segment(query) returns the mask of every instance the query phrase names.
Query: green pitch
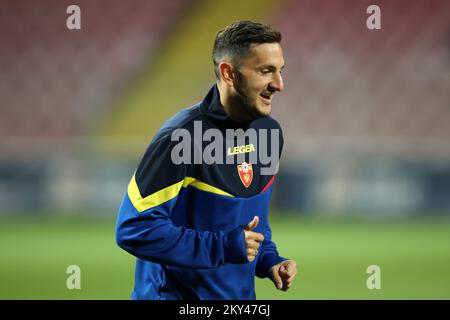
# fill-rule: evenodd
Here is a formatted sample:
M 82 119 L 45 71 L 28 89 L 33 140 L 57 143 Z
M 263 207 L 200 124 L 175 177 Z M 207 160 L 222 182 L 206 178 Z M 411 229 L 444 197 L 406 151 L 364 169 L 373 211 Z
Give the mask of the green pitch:
M 446 218 L 421 220 L 412 219 L 389 222 L 315 218 L 276 218 L 274 213 L 272 220 L 273 236 L 282 255 L 295 259 L 299 266 L 299 273 L 293 286 L 287 293 L 277 291 L 269 280 L 257 280 L 257 299 L 450 299 L 450 220 Z M 116 246 L 114 238 L 115 217 L 108 220 L 97 219 L 28 217 L 24 218 L 0 218 L 0 299 L 128 299 L 132 289 L 134 273 L 134 258 Z M 81 290 L 68 290 L 66 285 L 68 265 L 78 265 L 81 269 Z M 369 290 L 365 283 L 370 275 L 365 272 L 369 265 L 378 265 L 381 269 L 381 290 Z

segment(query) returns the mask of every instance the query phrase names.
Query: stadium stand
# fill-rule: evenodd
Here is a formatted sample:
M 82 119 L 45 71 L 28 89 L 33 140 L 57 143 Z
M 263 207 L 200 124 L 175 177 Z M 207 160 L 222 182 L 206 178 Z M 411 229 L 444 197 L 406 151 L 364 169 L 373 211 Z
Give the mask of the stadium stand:
M 88 205 L 95 207 L 114 207 L 129 174 L 126 169 L 118 170 L 119 165 L 111 158 L 112 164 L 105 162 L 105 156 L 94 152 L 87 146 L 91 140 L 87 136 L 110 109 L 115 98 L 121 94 L 144 65 L 152 62 L 166 39 L 191 4 L 192 0 L 138 0 L 122 1 L 118 0 L 76 1 L 81 10 L 81 30 L 70 30 L 66 27 L 67 7 L 74 3 L 70 1 L 44 0 L 39 2 L 20 0 L 16 1 L 2 1 L 0 15 L 0 203 L 1 214 L 16 210 L 34 213 L 49 207 L 66 208 L 78 208 Z M 132 168 L 134 164 L 127 164 L 126 168 Z
M 40 1 L 38 5 L 32 1 L 21 0 L 2 2 L 0 13 L 0 37 L 1 41 L 0 60 L 1 65 L 0 80 L 1 111 L 0 126 L 0 143 L 12 139 L 47 139 L 79 136 L 90 130 L 104 115 L 105 109 L 135 75 L 140 67 L 155 55 L 160 45 L 190 2 L 189 0 L 168 0 L 94 1 L 81 0 L 76 2 L 82 9 L 81 13 L 82 29 L 78 31 L 66 29 L 66 8 L 73 3 L 69 1 L 47 0 Z
M 278 99 L 274 114 L 285 126 L 288 136 L 297 137 L 287 142 L 293 145 L 288 150 L 304 150 L 309 147 L 314 148 L 348 145 L 368 145 L 372 148 L 406 149 L 411 148 L 433 148 L 434 152 L 450 151 L 450 110 L 449 106 L 450 96 L 449 58 L 450 6 L 449 1 L 380 1 L 376 3 L 381 7 L 382 30 L 368 30 L 366 26 L 366 8 L 373 2 L 356 0 L 344 1 L 323 1 L 302 0 L 288 2 L 273 21 L 282 32 L 287 65 L 285 73 L 286 90 Z
M 381 0 L 377 2 L 381 9 L 381 30 L 368 30 L 366 26 L 368 0 L 203 1 L 185 0 L 76 1 L 81 8 L 82 31 L 71 31 L 66 28 L 66 8 L 73 3 L 66 0 L 19 1 L 2 1 L 0 19 L 0 209 L 34 210 L 51 206 L 66 208 L 102 206 L 110 211 L 116 209 L 128 180 L 151 135 L 167 117 L 183 107 L 198 101 L 213 80 L 210 57 L 211 43 L 216 30 L 232 21 L 245 18 L 271 23 L 282 32 L 286 67 L 284 71 L 285 91 L 274 99 L 273 116 L 283 125 L 285 145 L 275 198 L 279 207 L 296 210 L 404 212 L 432 210 L 450 212 L 450 111 L 449 40 L 450 30 L 450 1 L 409 1 Z M 91 143 L 103 133 L 116 148 L 113 152 L 105 152 Z M 117 154 L 117 150 L 128 151 L 125 156 Z M 34 194 L 24 199 L 24 191 Z
M 450 80 L 449 65 L 450 3 L 446 1 L 380 1 L 376 3 L 381 9 L 381 30 L 369 30 L 366 26 L 366 9 L 373 2 L 356 0 L 342 1 L 324 1 L 300 0 L 286 2 L 272 22 L 283 32 L 283 45 L 286 63 L 284 75 L 286 90 L 275 99 L 273 114 L 283 124 L 285 136 L 284 169 L 279 176 L 278 201 L 285 208 L 294 210 L 351 213 L 356 212 L 371 212 L 385 214 L 426 211 L 450 211 L 449 161 L 450 157 Z

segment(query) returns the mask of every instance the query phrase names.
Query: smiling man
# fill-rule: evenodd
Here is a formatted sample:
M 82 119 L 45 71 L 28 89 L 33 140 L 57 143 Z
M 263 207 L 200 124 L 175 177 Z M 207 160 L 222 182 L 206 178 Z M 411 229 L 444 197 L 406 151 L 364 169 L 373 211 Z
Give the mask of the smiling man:
M 284 65 L 280 33 L 266 25 L 249 21 L 238 21 L 217 32 L 213 50 L 213 61 L 217 82 L 201 102 L 178 113 L 164 124 L 151 142 L 130 182 L 119 211 L 116 234 L 117 244 L 136 257 L 135 284 L 131 299 L 255 299 L 254 276 L 271 279 L 278 289 L 285 291 L 291 286 L 297 272 L 296 262 L 279 256 L 269 224 L 269 207 L 276 171 L 266 170 L 266 163 L 256 155 L 269 154 L 276 155 L 277 164 L 283 147 L 282 127 L 270 116 L 274 95 L 284 89 L 281 71 Z M 222 143 L 214 149 L 215 156 L 226 157 L 212 163 L 183 161 L 188 153 L 202 154 L 213 137 Z M 177 138 L 188 135 L 189 146 L 177 159 Z M 195 128 L 207 129 L 205 135 L 197 135 Z M 260 133 L 271 132 L 267 136 Z M 208 136 L 207 132 L 216 132 Z
M 255 43 L 250 41 L 265 41 L 281 39 L 276 33 L 272 35 L 272 40 L 269 35 L 258 37 L 257 36 L 245 38 L 247 29 L 243 27 L 232 41 L 238 42 L 240 39 L 243 43 L 241 45 L 246 51 L 232 43 L 227 43 L 226 35 L 223 35 L 227 29 L 218 33 L 216 40 L 215 47 L 213 53 L 213 58 L 216 76 L 219 83 L 220 100 L 225 110 L 234 120 L 241 121 L 250 121 L 257 118 L 270 115 L 273 96 L 284 88 L 281 71 L 284 67 L 284 62 L 282 50 L 279 42 Z

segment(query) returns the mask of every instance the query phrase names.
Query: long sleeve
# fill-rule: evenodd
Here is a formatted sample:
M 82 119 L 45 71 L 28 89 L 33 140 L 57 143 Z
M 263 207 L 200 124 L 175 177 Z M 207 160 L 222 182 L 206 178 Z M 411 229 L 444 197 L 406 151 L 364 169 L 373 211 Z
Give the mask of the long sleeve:
M 258 256 L 255 275 L 261 278 L 271 277 L 270 271 L 271 267 L 287 259 L 283 257 L 279 256 L 276 245 L 272 240 L 272 234 L 269 222 L 267 222 L 267 226 L 264 233 L 264 237 L 265 239 L 261 245 L 260 253 Z M 281 127 L 278 125 L 279 130 L 280 134 L 279 139 L 279 153 L 280 159 L 283 149 L 284 142 L 283 133 Z
M 166 135 L 152 141 L 132 178 L 119 210 L 116 229 L 116 241 L 119 246 L 133 255 L 144 260 L 175 266 L 193 268 L 213 268 L 228 263 L 247 263 L 243 226 L 239 226 L 228 233 L 204 231 L 200 232 L 189 228 L 174 225 L 171 219 L 172 213 L 181 189 L 189 183 L 189 179 L 186 175 L 186 164 L 175 165 L 171 158 L 171 152 L 174 142 L 170 141 L 170 135 Z
M 272 240 L 271 231 L 269 224 L 268 223 L 266 229 L 264 233 L 264 241 L 262 242 L 257 261 L 256 268 L 256 276 L 261 278 L 270 277 L 270 271 L 271 267 L 287 259 L 280 256 L 279 255 L 275 244 Z

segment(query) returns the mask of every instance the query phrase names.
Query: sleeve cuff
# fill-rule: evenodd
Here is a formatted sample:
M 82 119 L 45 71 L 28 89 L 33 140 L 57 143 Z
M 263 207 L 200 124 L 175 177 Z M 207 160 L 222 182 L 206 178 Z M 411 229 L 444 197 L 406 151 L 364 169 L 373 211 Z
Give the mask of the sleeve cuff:
M 288 260 L 288 259 L 277 255 L 277 254 L 273 253 L 271 254 L 267 254 L 260 259 L 258 262 L 257 270 L 260 271 L 257 275 L 258 277 L 263 278 L 267 277 L 271 278 L 271 274 L 270 271 L 273 266 L 283 261 Z
M 242 264 L 248 262 L 247 257 L 245 245 L 244 227 L 243 225 L 233 230 L 225 236 L 224 247 L 225 262 L 228 263 Z

